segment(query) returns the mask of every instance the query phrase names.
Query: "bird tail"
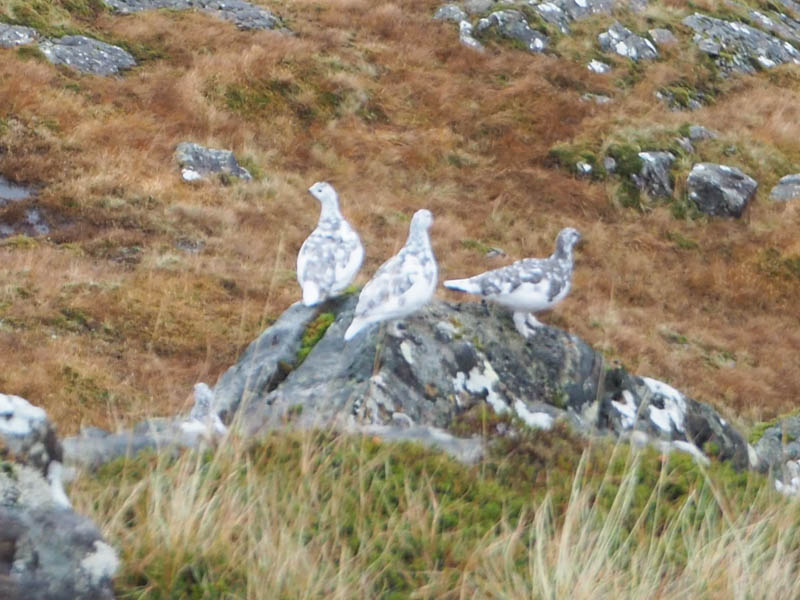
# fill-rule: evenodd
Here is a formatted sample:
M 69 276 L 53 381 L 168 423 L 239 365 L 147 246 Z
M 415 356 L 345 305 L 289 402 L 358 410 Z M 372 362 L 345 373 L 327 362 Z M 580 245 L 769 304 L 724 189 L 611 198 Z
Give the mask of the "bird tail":
M 319 286 L 316 282 L 308 281 L 302 285 L 303 295 L 303 304 L 308 307 L 316 305 L 322 300 Z
M 480 286 L 470 278 L 465 279 L 447 280 L 442 284 L 447 288 L 465 292 L 475 294 L 480 293 Z
M 371 321 L 355 317 L 346 331 L 344 335 L 344 340 L 348 341 L 354 337 L 363 329 L 371 323 Z

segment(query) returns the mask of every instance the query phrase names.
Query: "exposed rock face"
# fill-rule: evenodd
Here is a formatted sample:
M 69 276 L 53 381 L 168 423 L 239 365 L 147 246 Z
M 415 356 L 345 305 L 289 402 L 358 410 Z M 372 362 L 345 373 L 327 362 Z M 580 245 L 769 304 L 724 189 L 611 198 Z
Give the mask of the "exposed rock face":
M 123 70 L 131 68 L 136 65 L 135 59 L 126 51 L 121 48 L 81 35 L 72 35 L 53 40 L 45 40 L 39 43 L 40 49 L 52 64 L 69 66 L 81 72 L 105 76 L 115 75 Z
M 611 66 L 604 62 L 594 59 L 588 63 L 587 68 L 595 73 L 600 74 L 605 74 L 611 72 Z
M 706 128 L 700 125 L 693 124 L 689 126 L 688 131 L 689 139 L 693 142 L 701 141 L 710 139 L 714 139 L 718 137 L 717 133 Z
M 606 32 L 599 34 L 598 39 L 601 47 L 606 51 L 612 51 L 622 56 L 630 58 L 635 61 L 643 59 L 654 59 L 658 57 L 658 52 L 655 46 L 647 39 L 637 35 L 617 22 L 610 27 Z
M 703 212 L 713 216 L 740 217 L 757 190 L 758 184 L 755 180 L 745 174 L 738 168 L 710 163 L 697 163 L 692 169 L 687 180 L 687 184 L 689 199 Z
M 774 201 L 786 202 L 800 197 L 800 173 L 785 176 L 780 179 L 777 185 L 773 187 L 770 193 L 770 199 Z
M 707 450 L 740 466 L 748 464 L 745 440 L 708 406 L 698 403 L 660 382 L 630 375 L 621 369 L 605 372 L 602 358 L 576 336 L 548 326 L 537 329 L 527 341 L 516 333 L 510 315 L 499 309 L 490 311 L 477 304 L 432 303 L 404 322 L 397 337 L 376 326 L 346 344 L 343 339 L 357 299 L 351 296 L 321 308 L 337 317 L 303 363 L 293 369 L 293 354 L 315 313 L 297 303 L 247 350 L 241 361 L 221 378 L 215 389 L 220 410 L 239 410 L 233 425 L 248 436 L 287 426 L 304 428 L 333 426 L 346 431 L 379 431 L 385 436 L 420 437 L 419 428 L 429 428 L 423 437 L 432 440 L 448 438 L 444 432 L 458 415 L 479 403 L 487 402 L 495 412 L 515 415 L 533 427 L 550 428 L 557 419 L 565 419 L 586 433 L 601 431 L 623 436 L 637 430 L 651 439 L 692 445 L 697 457 Z M 440 445 L 457 455 L 457 449 Z
M 673 194 L 673 183 L 670 170 L 675 158 L 670 152 L 640 152 L 638 155 L 642 162 L 642 166 L 639 175 L 633 175 L 634 181 L 640 188 L 644 190 L 653 198 L 671 197 Z
M 5 23 L 0 23 L 0 48 L 6 48 L 33 43 L 38 40 L 40 36 L 37 31 L 29 27 L 3 24 Z
M 86 518 L 74 513 L 61 484 L 61 446 L 46 413 L 20 397 L 0 394 L 0 447 L 4 466 L 0 473 L 0 594 L 4 598 L 53 600 L 108 599 L 113 598 L 112 578 L 119 564 L 116 552 L 104 542 L 97 528 Z
M 654 43 L 658 46 L 667 46 L 676 44 L 678 40 L 670 30 L 662 28 L 655 28 L 648 31 L 648 32 Z
M 467 13 L 462 8 L 455 4 L 446 4 L 439 8 L 434 15 L 434 19 L 438 20 L 451 21 L 458 23 L 467 19 Z
M 483 51 L 483 45 L 474 37 L 472 24 L 469 21 L 463 20 L 459 24 L 459 39 L 462 44 L 476 51 Z
M 177 145 L 175 156 L 182 169 L 182 176 L 185 181 L 194 181 L 205 178 L 208 174 L 224 174 L 248 180 L 252 179 L 250 173 L 237 162 L 232 151 L 228 150 L 207 148 L 191 142 L 183 142 Z
M 523 13 L 516 10 L 500 10 L 492 13 L 486 18 L 479 20 L 474 31 L 479 35 L 491 29 L 495 30 L 497 34 L 524 44 L 528 51 L 535 53 L 543 52 L 548 46 L 549 38 L 542 33 L 531 28 Z
M 700 50 L 713 57 L 718 66 L 725 71 L 751 73 L 757 70 L 755 64 L 762 68 L 768 68 L 789 62 L 800 64 L 800 52 L 792 44 L 746 24 L 714 18 L 699 13 L 695 13 L 683 19 L 683 24 L 691 28 L 696 32 L 694 38 Z
M 147 10 L 164 8 L 174 10 L 198 9 L 219 18 L 233 22 L 241 29 L 259 29 L 263 30 L 282 29 L 282 25 L 280 19 L 268 10 L 241 0 L 171 0 L 104 0 L 114 11 L 125 14 Z
M 800 416 L 796 415 L 782 418 L 774 425 L 766 429 L 761 437 L 754 445 L 754 451 L 757 458 L 757 468 L 763 472 L 770 472 L 775 479 L 775 486 L 779 491 L 788 495 L 800 496 Z

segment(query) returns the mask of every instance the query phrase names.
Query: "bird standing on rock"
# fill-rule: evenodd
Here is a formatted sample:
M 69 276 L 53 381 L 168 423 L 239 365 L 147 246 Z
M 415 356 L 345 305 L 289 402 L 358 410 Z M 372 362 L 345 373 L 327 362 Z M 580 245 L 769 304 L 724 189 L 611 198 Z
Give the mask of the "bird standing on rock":
M 531 314 L 552 308 L 566 297 L 570 290 L 573 267 L 573 248 L 582 237 L 576 229 L 569 227 L 560 231 L 556 240 L 556 249 L 549 258 L 531 258 L 519 260 L 508 266 L 465 279 L 449 280 L 444 282 L 445 287 L 456 290 L 479 295 L 488 300 L 514 310 L 513 318 L 516 329 L 522 336 L 527 338 L 533 329 L 543 325 Z
M 361 266 L 364 256 L 364 250 L 358 235 L 341 214 L 338 202 L 338 196 L 333 186 L 326 182 L 316 182 L 308 190 L 321 204 L 321 211 L 318 225 L 304 242 L 297 256 L 297 278 L 303 292 L 303 305 L 313 306 L 339 294 L 353 281 Z
M 420 209 L 413 215 L 407 242 L 399 252 L 380 267 L 373 278 L 367 283 L 360 294 L 353 321 L 345 333 L 344 339 L 349 340 L 366 327 L 374 323 L 403 318 L 413 313 L 430 301 L 437 285 L 438 269 L 432 250 L 428 232 L 434 218 L 429 210 Z

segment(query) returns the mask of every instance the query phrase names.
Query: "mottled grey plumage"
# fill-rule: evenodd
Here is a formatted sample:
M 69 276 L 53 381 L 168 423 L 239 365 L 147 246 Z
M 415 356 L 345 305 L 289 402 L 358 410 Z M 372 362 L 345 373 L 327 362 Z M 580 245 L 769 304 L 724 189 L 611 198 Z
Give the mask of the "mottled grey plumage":
M 508 266 L 466 279 L 444 281 L 445 287 L 482 296 L 488 300 L 510 308 L 514 311 L 514 322 L 519 332 L 527 338 L 529 327 L 542 325 L 530 314 L 551 308 L 564 299 L 570 290 L 573 265 L 573 247 L 581 238 L 580 232 L 572 228 L 565 228 L 558 234 L 555 252 L 546 259 L 534 258 L 522 259 Z
M 432 214 L 427 209 L 421 209 L 414 214 L 411 222 L 408 240 L 399 253 L 384 263 L 363 289 L 360 295 L 353 320 L 345 334 L 345 340 L 349 340 L 365 327 L 374 323 L 408 316 L 426 304 L 432 297 L 436 287 L 438 272 L 437 264 L 431 248 L 428 230 L 433 220 Z
M 364 256 L 364 250 L 358 235 L 340 213 L 338 203 L 338 197 L 333 187 L 325 182 L 317 182 L 309 188 L 309 192 L 320 201 L 322 207 L 318 225 L 301 247 L 297 260 L 297 277 L 303 291 L 303 303 L 307 306 L 313 306 L 340 293 L 352 282 L 359 270 Z

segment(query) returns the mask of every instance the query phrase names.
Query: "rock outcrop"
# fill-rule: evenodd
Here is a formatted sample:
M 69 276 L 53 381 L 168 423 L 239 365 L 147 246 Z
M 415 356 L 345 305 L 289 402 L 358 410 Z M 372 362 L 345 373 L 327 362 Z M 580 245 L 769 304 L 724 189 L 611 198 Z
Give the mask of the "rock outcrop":
M 232 151 L 223 149 L 208 148 L 191 142 L 181 142 L 176 148 L 175 157 L 182 170 L 182 178 L 186 181 L 195 181 L 203 179 L 212 174 L 222 174 L 248 180 L 252 178 L 249 172 L 239 165 Z
M 774 479 L 776 489 L 787 495 L 800 496 L 800 415 L 791 415 L 778 420 L 771 425 L 765 428 L 761 436 L 755 443 L 753 448 L 756 461 L 755 467 L 764 472 L 769 472 Z
M 48 39 L 40 42 L 39 48 L 52 64 L 69 66 L 81 72 L 104 76 L 115 75 L 136 65 L 136 61 L 132 55 L 123 49 L 82 35 L 70 35 L 55 39 Z
M 512 9 L 495 11 L 485 18 L 480 19 L 475 27 L 475 33 L 479 36 L 489 31 L 494 31 L 501 36 L 519 42 L 529 51 L 535 53 L 543 52 L 549 44 L 548 36 L 530 27 L 529 23 L 522 12 Z
M 790 62 L 800 65 L 800 52 L 790 43 L 746 24 L 715 18 L 697 12 L 683 19 L 682 23 L 695 31 L 694 40 L 701 51 L 711 56 L 719 67 L 726 72 L 753 73 L 759 68 L 768 68 Z
M 658 51 L 650 40 L 636 34 L 617 22 L 612 25 L 606 32 L 601 33 L 598 37 L 598 41 L 602 49 L 608 52 L 614 52 L 619 55 L 636 61 L 644 59 L 656 59 L 659 55 Z
M 757 182 L 737 168 L 724 165 L 709 163 L 699 163 L 694 165 L 687 179 L 688 198 L 695 204 L 700 211 L 713 216 L 740 217 L 750 201 L 754 196 L 758 186 Z
M 0 471 L 0 598 L 26 600 L 103 600 L 113 598 L 112 578 L 119 564 L 116 552 L 102 538 L 99 531 L 89 519 L 73 512 L 61 482 L 62 447 L 45 412 L 19 397 L 0 394 L 0 456 L 3 467 Z
M 0 23 L 0 48 L 9 48 L 17 46 L 31 44 L 38 40 L 40 36 L 36 30 L 30 27 L 11 25 Z
M 774 201 L 783 202 L 787 202 L 800 197 L 800 173 L 783 176 L 779 181 L 777 185 L 773 187 L 770 193 L 770 199 Z
M 182 10 L 196 9 L 222 19 L 233 22 L 241 29 L 284 30 L 281 20 L 275 15 L 266 9 L 247 2 L 243 0 L 227 0 L 223 2 L 218 0 L 104 0 L 113 10 L 121 14 L 128 14 L 141 11 L 159 9 Z
M 631 176 L 639 188 L 645 190 L 651 198 L 664 198 L 673 196 L 673 183 L 670 170 L 675 160 L 675 156 L 668 152 L 638 152 L 642 166 L 639 173 Z
M 618 436 L 635 432 L 657 441 L 691 445 L 696 456 L 706 452 L 746 468 L 747 450 L 743 438 L 710 408 L 655 380 L 633 376 L 621 369 L 607 370 L 601 356 L 580 339 L 555 327 L 540 327 L 527 341 L 516 333 L 510 315 L 499 309 L 489 311 L 480 305 L 434 302 L 403 323 L 402 334 L 393 335 L 377 325 L 346 344 L 342 335 L 350 322 L 356 298 L 337 299 L 317 311 L 296 304 L 244 352 L 242 359 L 220 378 L 215 390 L 218 411 L 233 419 L 233 428 L 249 436 L 284 427 L 335 427 L 345 431 L 380 431 L 387 437 L 411 436 L 425 427 L 427 439 L 452 437 L 446 433 L 462 413 L 485 402 L 497 413 L 511 415 L 532 427 L 549 428 L 560 418 L 589 435 L 603 433 Z M 300 365 L 296 356 L 307 329 L 313 326 L 321 311 L 333 322 Z

